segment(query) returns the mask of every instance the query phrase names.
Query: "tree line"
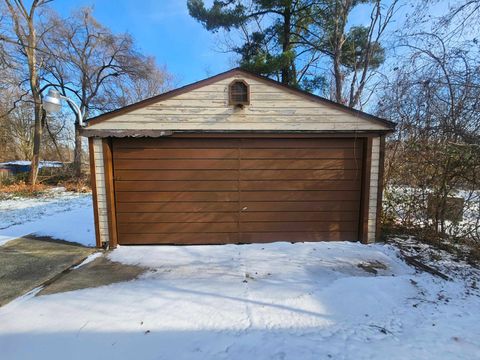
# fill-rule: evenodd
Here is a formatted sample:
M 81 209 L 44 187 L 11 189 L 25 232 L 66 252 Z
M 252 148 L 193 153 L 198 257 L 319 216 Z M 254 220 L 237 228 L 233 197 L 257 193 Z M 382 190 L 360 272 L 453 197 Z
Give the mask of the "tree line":
M 34 0 L 28 3 L 22 0 L 4 0 L 0 7 L 0 76 L 2 80 L 0 88 L 0 152 L 5 157 L 31 159 L 30 183 L 34 185 L 37 181 L 39 158 L 53 156 L 61 160 L 67 157 L 73 142 L 73 167 L 76 177 L 81 177 L 84 152 L 78 117 L 74 122 L 74 133 L 65 119 L 70 119 L 72 114 L 47 115 L 42 105 L 42 98 L 50 87 L 71 98 L 77 103 L 84 118 L 120 107 L 160 93 L 171 87 L 173 78 L 165 69 L 158 66 L 153 57 L 146 56 L 138 50 L 134 40 L 129 34 L 116 34 L 96 20 L 90 8 L 80 8 L 67 17 L 62 17 L 48 5 L 54 0 Z

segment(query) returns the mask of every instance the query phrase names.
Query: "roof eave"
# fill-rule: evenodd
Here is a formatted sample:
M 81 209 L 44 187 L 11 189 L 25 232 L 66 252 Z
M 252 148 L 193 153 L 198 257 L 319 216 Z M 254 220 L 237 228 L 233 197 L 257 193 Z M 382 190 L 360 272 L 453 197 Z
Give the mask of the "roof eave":
M 239 136 L 247 134 L 251 135 L 272 134 L 286 134 L 293 135 L 297 134 L 308 135 L 333 135 L 331 134 L 343 135 L 347 137 L 377 136 L 386 135 L 393 131 L 389 129 L 381 130 L 229 130 L 172 130 L 136 129 L 121 130 L 111 129 L 91 129 L 85 128 L 81 130 L 81 135 L 85 137 L 95 137 L 106 138 L 111 137 L 115 138 L 120 137 L 150 137 L 154 138 L 188 134 L 202 134 L 215 136 L 225 134 L 239 135 Z

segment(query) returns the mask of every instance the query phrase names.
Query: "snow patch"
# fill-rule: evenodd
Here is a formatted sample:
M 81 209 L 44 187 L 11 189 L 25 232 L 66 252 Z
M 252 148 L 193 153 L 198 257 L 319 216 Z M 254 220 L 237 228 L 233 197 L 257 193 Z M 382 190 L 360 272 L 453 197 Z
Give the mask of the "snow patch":
M 96 252 L 88 256 L 83 262 L 78 265 L 74 266 L 72 269 L 74 270 L 82 267 L 93 261 L 98 258 L 102 256 L 104 254 L 100 252 Z
M 65 164 L 59 161 L 40 161 L 39 164 L 39 168 L 44 168 L 61 167 Z M 31 165 L 31 161 L 25 160 L 15 160 L 17 161 L 12 161 L 0 163 L 0 166 L 5 165 L 14 165 L 29 166 Z
M 14 198 L 0 201 L 0 245 L 10 240 L 31 234 L 50 237 L 57 239 L 78 243 L 87 246 L 95 246 L 95 236 L 92 205 L 91 195 L 68 192 L 61 188 L 48 191 L 44 196 L 36 198 Z

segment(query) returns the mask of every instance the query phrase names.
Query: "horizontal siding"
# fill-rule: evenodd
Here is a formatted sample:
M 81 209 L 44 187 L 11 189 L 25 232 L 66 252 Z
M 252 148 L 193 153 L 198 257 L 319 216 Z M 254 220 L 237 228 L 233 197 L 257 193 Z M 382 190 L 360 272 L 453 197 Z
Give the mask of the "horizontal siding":
M 229 138 L 191 138 L 185 141 L 185 139 L 175 138 L 117 138 L 114 144 L 114 152 L 124 149 L 202 149 L 236 149 L 240 148 L 245 149 L 307 149 L 311 148 L 316 149 L 347 149 L 355 147 L 360 151 L 360 147 L 362 143 L 362 139 L 340 138 L 302 138 L 300 144 L 298 139 L 292 138 L 251 138 L 247 139 Z
M 314 180 L 319 181 L 338 180 L 360 180 L 361 172 L 356 169 L 351 170 L 341 169 L 325 171 L 320 169 L 312 169 L 304 170 L 300 169 L 290 170 L 284 170 L 246 169 L 241 172 L 237 170 L 196 170 L 174 169 L 158 170 L 142 169 L 138 170 L 134 169 L 125 169 L 115 171 L 115 179 L 118 181 L 171 181 L 176 180 L 180 181 L 184 180 L 193 181 L 199 180 L 204 181 L 212 180 L 217 181 L 249 180 L 254 181 L 279 180 Z
M 116 170 L 201 170 L 205 169 L 214 170 L 235 170 L 239 168 L 247 170 L 324 170 L 356 170 L 360 165 L 360 159 L 343 159 L 299 160 L 293 161 L 289 159 L 245 159 L 239 162 L 239 160 L 227 159 L 168 159 L 157 160 L 157 159 L 148 160 L 144 159 L 116 159 L 115 164 Z
M 334 233 L 337 232 L 351 231 L 357 225 L 357 221 L 347 222 L 321 222 L 317 221 L 313 222 L 279 222 L 276 221 L 272 222 L 197 222 L 173 223 L 148 223 L 148 227 L 145 223 L 120 223 L 118 226 L 119 235 L 126 234 L 159 234 L 192 233 L 235 233 L 239 232 L 244 233 L 257 232 L 261 233 L 294 232 L 314 232 L 318 231 Z
M 281 190 L 341 190 L 360 190 L 360 181 L 343 181 L 297 180 L 273 181 L 265 180 L 259 181 L 251 180 L 247 180 L 240 182 L 240 187 L 238 181 L 230 181 L 224 180 L 218 181 L 194 180 L 182 181 L 184 180 L 172 181 L 163 180 L 155 181 L 143 180 L 138 191 L 213 191 L 236 191 L 240 188 L 240 191 Z M 116 181 L 116 191 L 124 191 L 138 187 L 138 181 Z
M 238 211 L 227 211 L 225 212 L 163 212 L 147 213 L 125 212 L 118 213 L 117 220 L 123 223 L 142 223 L 146 224 L 151 223 L 194 223 L 223 222 L 237 222 Z M 278 221 L 301 222 L 317 221 L 321 222 L 332 221 L 347 222 L 356 221 L 358 213 L 354 211 L 334 212 L 322 211 L 324 212 L 244 212 L 240 213 L 240 220 L 243 222 L 265 222 Z
M 192 244 L 205 243 L 216 244 L 239 243 L 265 243 L 275 241 L 287 241 L 291 242 L 306 241 L 354 241 L 358 239 L 358 232 L 338 232 L 334 234 L 330 232 L 318 232 L 296 232 L 260 233 L 184 233 L 158 234 L 144 234 L 140 237 L 136 234 L 124 234 L 122 237 L 125 243 L 148 244 Z
M 376 137 L 372 139 L 372 155 L 371 159 L 370 180 L 369 192 L 368 229 L 368 236 L 367 238 L 369 243 L 375 242 L 376 236 L 377 199 L 378 193 L 379 166 L 380 156 L 380 137 Z
M 361 118 L 329 105 L 325 105 L 277 87 L 266 84 L 256 79 L 250 78 L 245 79 L 250 86 L 250 104 L 241 109 L 228 105 L 228 87 L 229 83 L 240 76 L 237 75 L 217 82 L 129 112 L 90 126 L 89 129 L 102 129 L 125 130 L 135 129 L 148 130 L 223 130 L 227 131 L 246 130 L 292 130 L 329 131 L 386 130 L 385 126 L 376 122 Z
M 272 159 L 316 159 L 320 158 L 327 159 L 358 159 L 359 155 L 354 148 L 342 149 L 336 149 L 327 148 L 323 149 L 240 149 L 238 154 L 237 149 L 118 149 L 114 155 L 115 159 L 212 159 L 238 159 L 239 157 L 243 159 L 261 159 L 265 158 Z
M 294 202 L 288 201 L 243 201 L 239 203 L 235 202 L 162 202 L 155 201 L 145 202 L 121 202 L 117 203 L 117 214 L 122 213 L 180 213 L 187 212 L 191 213 L 198 212 L 238 212 L 240 208 L 242 211 L 255 213 L 262 212 L 334 212 L 358 212 L 358 201 L 311 201 L 298 201 Z
M 100 242 L 105 243 L 109 241 L 108 214 L 107 208 L 106 189 L 105 182 L 104 165 L 103 148 L 102 139 L 98 138 L 94 138 L 93 143 L 95 166 L 96 189 L 97 193 L 97 199 L 98 221 L 100 237 Z
M 236 202 L 240 201 L 240 193 L 237 191 L 220 191 L 216 190 L 208 191 L 167 191 L 163 192 L 159 191 L 137 191 L 130 189 L 133 191 L 117 191 L 117 200 L 122 203 L 133 202 L 139 203 L 144 202 L 167 202 L 171 201 L 180 202 Z M 300 190 L 296 191 L 245 191 L 241 193 L 241 199 L 246 202 L 251 201 L 287 201 L 291 202 L 320 201 L 358 201 L 360 197 L 359 191 L 334 191 L 330 190 L 326 191 L 321 191 Z

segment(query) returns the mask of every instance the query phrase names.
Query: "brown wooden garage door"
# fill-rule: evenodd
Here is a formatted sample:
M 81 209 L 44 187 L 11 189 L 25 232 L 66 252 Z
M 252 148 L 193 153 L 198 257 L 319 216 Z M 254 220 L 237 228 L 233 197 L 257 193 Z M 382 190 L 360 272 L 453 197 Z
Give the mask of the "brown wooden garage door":
M 362 140 L 348 139 L 257 138 L 243 139 L 207 138 L 164 138 L 160 139 L 115 139 L 113 143 L 114 177 L 118 238 L 119 244 L 204 244 L 294 241 L 358 240 L 360 199 L 361 194 Z

